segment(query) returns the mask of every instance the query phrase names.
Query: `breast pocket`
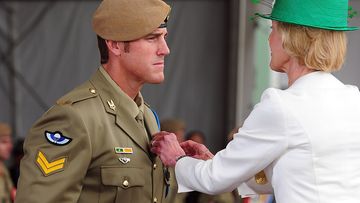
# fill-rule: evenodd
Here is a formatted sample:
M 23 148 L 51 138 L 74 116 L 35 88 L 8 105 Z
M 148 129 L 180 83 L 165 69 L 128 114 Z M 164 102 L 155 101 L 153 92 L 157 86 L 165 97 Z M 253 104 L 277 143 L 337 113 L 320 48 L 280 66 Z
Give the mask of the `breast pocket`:
M 104 186 L 104 190 L 112 191 L 112 195 L 104 191 L 100 194 L 101 198 L 101 202 L 117 202 L 115 203 L 122 202 L 137 202 L 138 198 L 145 194 L 143 194 L 145 182 L 144 171 L 142 168 L 128 168 L 122 167 L 103 166 L 101 169 L 101 181 Z

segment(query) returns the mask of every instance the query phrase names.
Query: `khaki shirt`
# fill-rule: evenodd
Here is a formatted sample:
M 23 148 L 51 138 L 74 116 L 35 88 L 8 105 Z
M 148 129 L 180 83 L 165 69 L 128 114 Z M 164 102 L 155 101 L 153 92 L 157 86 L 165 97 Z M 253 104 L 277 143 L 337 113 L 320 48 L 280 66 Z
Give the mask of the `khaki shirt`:
M 6 167 L 5 167 L 3 163 L 0 163 L 0 202 L 3 203 L 10 203 L 11 201 L 11 193 L 13 189 L 14 189 L 13 184 L 8 171 Z
M 160 159 L 151 153 L 148 135 L 158 132 L 158 126 L 152 110 L 145 104 L 143 107 L 145 128 L 137 122 L 135 118 L 140 110 L 137 104 L 116 85 L 101 67 L 91 79 L 64 96 L 34 124 L 25 140 L 24 147 L 25 155 L 21 162 L 18 189 L 15 203 L 45 203 L 68 202 L 89 203 L 93 202 L 110 203 L 140 203 L 163 202 L 165 191 L 164 169 Z

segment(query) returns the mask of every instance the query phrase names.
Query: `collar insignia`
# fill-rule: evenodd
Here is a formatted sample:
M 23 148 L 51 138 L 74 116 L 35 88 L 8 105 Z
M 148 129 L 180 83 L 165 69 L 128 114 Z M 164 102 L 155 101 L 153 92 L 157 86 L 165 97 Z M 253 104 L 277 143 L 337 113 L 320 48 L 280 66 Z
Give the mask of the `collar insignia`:
M 109 108 L 113 110 L 114 112 L 116 109 L 116 107 L 113 101 L 114 100 L 108 100 L 107 102 L 109 106 Z

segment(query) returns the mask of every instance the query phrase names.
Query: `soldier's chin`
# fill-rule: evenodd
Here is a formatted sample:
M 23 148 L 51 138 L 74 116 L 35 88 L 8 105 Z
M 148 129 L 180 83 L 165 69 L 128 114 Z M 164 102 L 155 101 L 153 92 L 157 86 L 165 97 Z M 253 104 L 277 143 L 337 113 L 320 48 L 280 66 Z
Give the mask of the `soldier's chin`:
M 150 83 L 153 84 L 159 84 L 163 83 L 165 79 L 163 75 L 162 77 L 157 78 L 151 81 Z
M 151 83 L 154 84 L 159 84 L 163 83 L 164 80 L 160 81 L 158 81 Z

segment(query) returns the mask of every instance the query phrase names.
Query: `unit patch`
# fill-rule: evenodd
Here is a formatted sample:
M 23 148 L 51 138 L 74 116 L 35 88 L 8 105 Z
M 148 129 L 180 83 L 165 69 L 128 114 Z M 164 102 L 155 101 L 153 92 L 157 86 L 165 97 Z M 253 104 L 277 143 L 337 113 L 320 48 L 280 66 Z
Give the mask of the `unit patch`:
M 115 147 L 114 150 L 115 148 L 115 153 L 118 154 L 131 154 L 133 153 L 133 149 L 128 147 Z
M 61 132 L 57 131 L 55 132 L 45 131 L 45 136 L 48 142 L 55 145 L 61 146 L 69 144 L 72 140 L 71 138 L 64 136 Z
M 38 166 L 42 172 L 44 176 L 48 176 L 49 175 L 60 171 L 64 168 L 66 160 L 66 158 L 65 157 L 57 159 L 51 162 L 49 162 L 47 158 L 45 156 L 41 151 L 39 151 L 36 158 L 36 162 Z

